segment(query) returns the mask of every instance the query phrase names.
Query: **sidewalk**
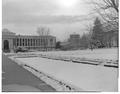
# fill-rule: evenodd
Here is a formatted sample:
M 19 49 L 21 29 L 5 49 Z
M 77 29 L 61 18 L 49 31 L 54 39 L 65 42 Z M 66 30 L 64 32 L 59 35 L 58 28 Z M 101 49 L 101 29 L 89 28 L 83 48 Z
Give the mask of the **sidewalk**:
M 19 66 L 13 61 L 7 58 L 8 57 L 3 55 L 2 58 L 2 90 L 3 92 L 14 91 L 27 91 L 25 92 L 34 91 L 48 92 L 53 91 L 51 92 L 55 91 L 55 89 L 48 85 L 44 82 L 38 78 L 36 77 L 32 74 L 26 70 Z

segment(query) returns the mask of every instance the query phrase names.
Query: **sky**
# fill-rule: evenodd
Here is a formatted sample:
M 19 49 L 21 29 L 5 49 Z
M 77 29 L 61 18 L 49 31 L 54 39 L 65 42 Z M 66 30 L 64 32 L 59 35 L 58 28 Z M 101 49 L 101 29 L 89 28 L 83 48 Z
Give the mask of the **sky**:
M 81 35 L 86 32 L 89 32 L 87 31 L 86 30 L 86 25 L 90 24 L 94 18 L 92 16 L 88 15 L 92 11 L 92 7 L 84 0 L 2 0 L 2 27 L 5 28 L 6 28 L 13 32 L 17 34 L 26 35 L 37 35 L 37 28 L 42 26 L 44 27 L 48 27 L 50 30 L 50 34 L 56 36 L 57 40 L 63 41 L 67 39 L 68 38 L 70 34 L 76 33 Z

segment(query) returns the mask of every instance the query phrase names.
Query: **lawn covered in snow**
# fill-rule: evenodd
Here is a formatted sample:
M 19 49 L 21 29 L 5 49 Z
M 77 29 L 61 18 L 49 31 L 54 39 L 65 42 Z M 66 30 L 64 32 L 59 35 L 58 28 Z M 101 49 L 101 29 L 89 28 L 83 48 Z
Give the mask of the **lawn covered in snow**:
M 106 67 L 104 66 L 105 64 L 114 66 L 112 65 L 118 66 L 118 50 L 117 48 L 113 48 L 107 49 L 107 48 L 105 49 L 95 49 L 92 51 L 88 49 L 89 50 L 85 50 L 67 51 L 58 51 L 40 52 L 32 52 L 22 53 L 12 54 L 8 54 L 6 55 L 10 56 L 14 55 L 20 64 L 21 63 L 22 63 L 30 66 L 37 70 L 42 72 L 52 77 L 57 80 L 64 82 L 79 88 L 84 91 L 117 91 L 118 77 L 118 68 L 110 67 Z M 99 64 L 97 65 L 93 65 L 81 63 L 75 63 L 71 61 L 72 59 L 75 60 L 82 62 L 83 61 L 87 61 L 93 63 L 97 63 Z M 61 59 L 68 59 L 68 61 L 65 61 Z M 103 63 L 98 63 L 100 62 L 102 62 Z M 70 62 L 69 60 L 70 58 Z M 97 62 L 94 62 L 95 61 Z
M 33 67 L 38 70 L 45 73 L 46 74 L 56 79 L 63 81 L 63 82 L 71 84 L 79 88 L 83 89 L 83 91 L 117 91 L 118 75 L 118 68 L 105 67 L 101 66 L 89 65 L 77 63 L 69 63 L 65 61 L 54 60 L 38 57 L 34 57 L 30 58 L 15 58 L 18 60 L 23 63 Z M 98 50 L 97 52 L 88 52 L 87 49 L 85 53 L 85 50 L 82 54 L 82 51 L 75 51 L 63 52 L 63 54 L 60 50 L 60 52 L 48 52 L 51 54 L 58 54 L 75 55 L 79 56 L 84 54 L 89 55 L 89 54 L 93 55 L 97 53 L 96 58 L 99 53 L 102 57 L 102 58 L 107 57 L 111 58 L 108 56 L 113 55 L 111 56 L 113 58 L 116 56 L 118 55 L 114 54 L 118 52 L 117 51 L 112 54 L 111 53 L 112 51 L 107 50 L 106 52 L 104 51 L 102 52 Z M 106 54 L 106 55 L 101 54 L 103 53 Z
M 101 48 L 103 49 L 95 49 L 92 51 L 89 49 L 85 50 L 81 50 L 69 51 L 57 51 L 43 52 L 32 52 L 30 53 L 39 54 L 43 54 L 47 55 L 46 54 L 48 55 L 59 56 L 57 55 L 61 56 L 59 55 L 64 56 L 69 56 L 80 57 L 84 58 L 82 57 L 86 58 L 91 59 L 103 59 L 114 60 L 118 60 L 118 48 L 103 48 L 105 49 Z

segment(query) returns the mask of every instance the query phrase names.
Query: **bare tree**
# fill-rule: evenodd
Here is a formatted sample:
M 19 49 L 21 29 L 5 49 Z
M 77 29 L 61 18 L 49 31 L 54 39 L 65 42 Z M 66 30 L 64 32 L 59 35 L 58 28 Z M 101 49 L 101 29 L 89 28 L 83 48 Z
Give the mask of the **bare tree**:
M 92 45 L 91 43 L 92 41 L 93 28 L 93 24 L 91 23 L 88 24 L 84 26 L 86 26 L 85 31 L 89 31 L 87 32 L 89 33 L 85 34 L 87 38 L 88 43 L 88 47 L 91 48 L 93 47 L 91 47 Z
M 98 12 L 100 16 L 106 21 L 117 21 L 118 23 L 119 9 L 119 0 L 91 0 L 93 5 L 94 5 L 95 9 L 93 10 L 97 11 L 97 14 Z
M 119 11 L 119 0 L 92 0 L 92 3 L 96 4 L 99 8 L 104 10 L 112 8 L 113 9 L 118 13 Z
M 87 25 L 84 26 L 86 26 L 85 30 L 89 32 L 89 37 L 91 37 L 93 32 L 93 25 L 91 23 Z
M 94 10 L 100 15 L 104 22 L 108 24 L 108 27 L 112 27 L 113 30 L 118 31 L 119 23 L 119 0 L 92 0 L 92 4 L 94 5 L 95 9 Z
M 49 28 L 41 26 L 42 27 L 38 27 L 37 30 L 37 35 L 38 33 L 40 37 L 41 36 L 49 35 L 50 31 Z

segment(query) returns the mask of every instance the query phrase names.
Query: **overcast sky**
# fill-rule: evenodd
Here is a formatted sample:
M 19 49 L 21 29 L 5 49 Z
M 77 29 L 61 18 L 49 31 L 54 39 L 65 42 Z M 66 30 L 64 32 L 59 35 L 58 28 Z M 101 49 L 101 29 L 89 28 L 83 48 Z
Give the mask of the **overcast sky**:
M 71 34 L 75 32 L 81 34 L 81 36 L 84 32 L 88 32 L 85 29 L 86 25 L 91 23 L 88 21 L 92 19 L 91 16 L 87 15 L 91 12 L 92 9 L 90 5 L 88 4 L 86 4 L 85 0 L 3 0 L 2 4 L 3 28 L 8 28 L 9 30 L 18 34 L 36 35 L 36 33 L 37 27 L 42 26 L 46 26 L 50 28 L 51 35 L 53 35 L 57 37 L 57 40 L 64 40 L 68 38 L 69 36 L 69 34 Z

